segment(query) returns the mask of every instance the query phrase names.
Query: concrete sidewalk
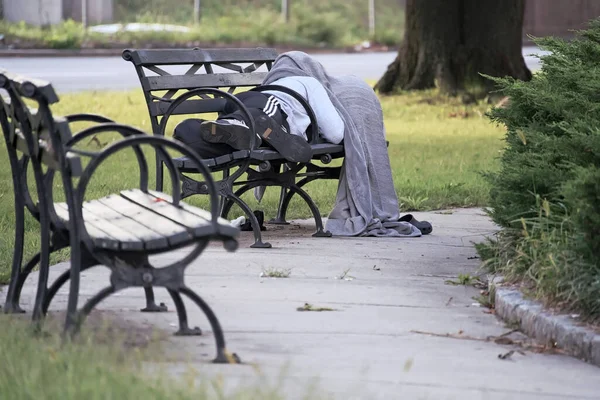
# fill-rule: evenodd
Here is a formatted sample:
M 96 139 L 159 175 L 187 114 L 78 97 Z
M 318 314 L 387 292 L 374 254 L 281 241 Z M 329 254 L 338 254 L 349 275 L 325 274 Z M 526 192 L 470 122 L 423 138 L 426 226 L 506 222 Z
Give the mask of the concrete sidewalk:
M 434 225 L 434 234 L 414 239 L 336 238 L 324 239 L 310 237 L 312 227 L 305 220 L 283 228 L 270 226 L 265 236 L 275 248 L 267 250 L 249 249 L 250 233 L 244 233 L 240 250 L 233 254 L 212 246 L 188 269 L 187 284 L 198 291 L 215 311 L 225 331 L 229 350 L 238 354 L 246 365 L 215 365 L 207 363 L 214 354 L 214 343 L 209 333 L 201 337 L 171 337 L 166 345 L 170 360 L 159 367 L 181 375 L 192 366 L 206 377 L 222 376 L 228 388 L 266 383 L 277 386 L 290 398 L 302 398 L 315 385 L 316 393 L 346 399 L 598 399 L 600 391 L 600 369 L 567 356 L 518 351 L 503 361 L 498 356 L 518 348 L 483 340 L 467 340 L 501 335 L 511 330 L 473 301 L 480 291 L 472 287 L 448 285 L 444 282 L 461 274 L 475 274 L 480 263 L 471 244 L 496 230 L 481 210 L 463 209 L 449 213 L 418 213 L 416 218 L 430 220 Z M 148 315 L 137 312 L 144 302 L 142 289 L 131 289 L 112 297 L 99 306 L 137 324 L 175 331 L 177 323 L 176 315 L 165 291 L 157 291 L 158 299 L 170 305 L 170 313 Z M 96 268 L 85 273 L 82 282 L 82 297 L 88 297 L 109 283 L 106 268 Z M 261 278 L 261 271 L 268 268 L 291 269 L 290 278 Z M 207 330 L 208 324 L 198 310 L 190 306 L 190 323 Z M 24 305 L 29 309 L 34 295 L 34 276 L 24 289 Z M 337 310 L 329 312 L 297 312 L 305 303 Z M 66 297 L 62 292 L 53 304 L 54 309 L 64 309 Z M 163 256 L 160 261 L 182 257 L 180 253 Z M 54 278 L 65 266 L 58 266 L 51 271 Z M 455 334 L 464 338 L 439 337 L 435 335 Z M 315 393 L 307 398 L 319 398 Z

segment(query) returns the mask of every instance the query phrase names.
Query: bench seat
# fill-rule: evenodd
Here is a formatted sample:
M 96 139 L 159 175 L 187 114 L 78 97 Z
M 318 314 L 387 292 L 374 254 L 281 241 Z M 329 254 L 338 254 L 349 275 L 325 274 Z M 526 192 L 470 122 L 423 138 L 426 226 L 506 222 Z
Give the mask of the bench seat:
M 118 251 L 161 251 L 183 246 L 189 244 L 198 239 L 216 234 L 210 223 L 211 216 L 209 212 L 182 202 L 178 208 L 171 203 L 172 199 L 168 194 L 152 191 L 145 193 L 138 189 L 121 191 L 119 195 L 112 195 L 83 203 L 83 216 L 85 227 L 95 246 L 100 249 Z M 237 236 L 238 230 L 230 225 L 229 221 L 219 217 L 220 232 L 224 235 L 233 237 Z M 60 220 L 67 222 L 69 218 L 67 203 L 55 203 L 55 210 Z
M 246 150 L 238 151 L 218 157 L 202 160 L 207 167 L 212 168 L 220 166 L 225 166 L 236 161 L 242 161 L 250 158 L 259 162 L 266 161 L 284 160 L 280 153 L 269 148 L 260 148 L 252 151 Z M 344 156 L 344 148 L 342 144 L 337 145 L 329 143 L 319 143 L 311 145 L 313 155 L 313 159 L 319 159 L 322 155 L 329 154 L 334 158 L 340 158 Z M 193 172 L 195 169 L 191 162 L 184 156 L 179 158 L 174 158 L 175 166 L 183 172 Z
M 316 158 L 318 159 L 321 155 L 328 154 L 332 154 L 343 153 L 344 150 L 343 145 L 337 145 L 329 143 L 319 143 L 317 144 L 311 144 L 311 150 L 313 155 L 313 159 Z M 255 160 L 264 161 L 268 161 L 279 160 L 283 159 L 280 153 L 274 150 L 268 149 L 264 149 L 260 148 L 252 151 L 251 154 L 251 158 Z

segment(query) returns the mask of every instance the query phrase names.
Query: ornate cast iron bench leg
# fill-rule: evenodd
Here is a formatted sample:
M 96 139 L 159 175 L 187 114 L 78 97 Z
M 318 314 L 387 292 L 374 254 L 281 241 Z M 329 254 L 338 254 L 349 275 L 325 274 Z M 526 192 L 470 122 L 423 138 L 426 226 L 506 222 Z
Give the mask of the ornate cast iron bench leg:
M 227 353 L 224 335 L 218 319 L 212 310 L 204 300 L 192 290 L 184 286 L 179 291 L 195 303 L 203 312 L 209 321 L 216 341 L 217 353 L 213 363 L 221 363 L 234 364 L 241 363 L 240 358 L 234 353 Z
M 289 225 L 289 222 L 286 221 L 286 216 L 287 208 L 289 204 L 289 199 L 285 205 L 284 203 L 287 197 L 288 191 L 287 187 L 281 187 L 278 207 L 277 210 L 277 216 L 269 221 L 269 224 L 278 225 Z M 279 166 L 278 171 L 281 171 L 281 167 L 282 168 L 287 171 L 288 167 L 285 163 L 281 166 Z
M 240 197 L 244 192 L 256 186 L 244 185 L 234 193 L 230 193 L 226 195 L 226 199 L 223 204 L 221 215 L 221 217 L 227 219 L 229 213 L 233 204 L 237 204 L 242 210 L 248 219 L 251 225 L 254 237 L 254 243 L 249 247 L 254 248 L 271 248 L 272 246 L 270 243 L 262 241 L 262 235 L 259 222 L 252 210 Z
M 320 213 L 318 208 L 310 196 L 303 189 L 296 185 L 292 185 L 288 194 L 291 198 L 292 193 L 297 193 L 306 202 L 309 207 L 314 218 L 317 231 L 311 236 L 315 237 L 331 237 L 332 235 L 329 231 L 325 231 Z
M 156 305 L 154 293 L 152 287 L 145 287 L 144 289 L 146 301 L 146 307 L 140 310 L 142 312 L 167 312 L 168 310 L 167 306 L 163 303 L 157 304 Z
M 15 195 L 15 240 L 12 263 L 11 276 L 4 308 L 4 312 L 8 314 L 15 313 L 22 313 L 26 312 L 19 305 L 19 300 L 20 289 L 17 289 L 17 284 L 19 277 L 22 273 L 21 265 L 23 260 L 24 246 L 25 201 L 23 194 L 24 190 L 23 187 L 26 176 L 26 158 L 23 158 L 19 161 L 13 152 L 8 152 L 13 174 L 13 187 Z M 24 267 L 26 270 L 31 261 Z M 34 265 L 39 262 L 35 260 Z M 39 261 L 39 252 L 37 255 Z M 25 171 L 24 176 L 22 171 Z
M 7 300 L 4 309 L 4 313 L 25 313 L 25 310 L 20 307 L 20 298 L 22 289 L 27 278 L 40 261 L 40 252 L 32 257 L 19 274 L 14 287 L 14 291 L 7 296 Z M 60 289 L 69 279 L 71 271 L 67 270 L 62 273 L 47 289 L 42 304 L 42 314 L 46 316 L 51 301 Z M 164 303 L 160 303 L 160 305 L 156 305 L 154 301 L 154 294 L 152 288 L 145 288 L 146 298 L 146 306 L 156 308 L 154 312 L 167 312 L 168 308 Z M 91 264 L 82 266 L 82 272 L 90 268 L 98 265 L 96 262 Z M 56 250 L 51 247 L 51 253 Z M 141 310 L 146 312 L 146 308 Z
M 285 207 L 279 210 L 283 210 L 283 217 L 285 221 L 285 212 L 286 210 L 292 195 L 297 194 L 305 201 L 311 211 L 314 219 L 315 219 L 316 231 L 313 235 L 313 237 L 330 237 L 333 235 L 329 232 L 324 230 L 324 227 L 320 213 L 317 206 L 309 195 L 298 185 L 295 184 L 288 187 L 283 186 L 282 190 L 287 190 L 287 194 L 283 199 Z M 254 187 L 261 186 L 261 183 L 251 183 L 243 186 L 235 192 L 235 196 L 239 199 L 239 197 L 249 190 L 253 189 Z M 223 212 L 222 217 L 226 218 L 233 204 L 231 200 L 228 199 L 223 208 Z M 253 224 L 253 228 L 256 238 L 256 231 Z M 249 207 L 244 203 L 244 207 Z M 258 226 L 258 221 L 255 222 Z M 253 223 L 251 218 L 251 224 Z
M 16 274 L 16 278 L 11 278 L 11 281 L 7 295 L 6 302 L 4 308 L 4 312 L 8 314 L 15 313 L 25 313 L 25 310 L 20 307 L 20 299 L 22 288 L 28 276 L 38 263 L 40 259 L 40 253 L 38 253 L 32 257 L 22 269 L 20 273 Z
M 288 190 L 283 186 L 281 189 L 277 211 L 277 216 L 269 221 L 269 224 L 278 225 L 289 225 L 289 222 L 286 221 L 286 216 L 287 208 L 289 204 L 289 199 L 287 203 L 284 202 L 287 198 Z
M 142 258 L 129 260 L 125 263 L 120 261 L 105 264 L 111 264 L 111 284 L 98 292 L 85 303 L 82 308 L 73 315 L 72 319 L 67 321 L 65 330 L 72 336 L 78 333 L 84 320 L 97 305 L 112 294 L 129 287 L 140 286 L 146 287 L 150 284 L 166 287 L 173 298 L 177 309 L 180 325 L 179 335 L 196 335 L 201 333 L 198 328 L 190 330 L 187 326 L 187 315 L 184 304 L 181 298 L 181 294 L 187 297 L 198 306 L 208 319 L 216 342 L 216 355 L 212 362 L 217 363 L 240 363 L 239 356 L 227 352 L 223 330 L 215 314 L 205 301 L 194 291 L 183 284 L 184 269 L 195 257 L 188 256 L 181 261 L 164 268 L 156 269 L 147 263 L 147 259 Z M 208 242 L 206 239 L 204 244 L 200 244 L 194 252 L 202 252 Z M 79 295 L 75 292 L 71 292 L 70 297 Z M 77 300 L 69 299 L 75 304 Z
M 227 180 L 223 180 L 218 182 L 220 186 L 220 200 L 219 209 L 221 217 L 227 219 L 232 206 L 236 204 L 241 208 L 252 227 L 254 238 L 254 243 L 249 247 L 254 248 L 272 248 L 271 244 L 267 242 L 263 242 L 260 227 L 258 220 L 251 209 L 239 196 L 247 190 L 241 190 L 248 185 L 245 185 L 234 193 L 231 188 L 233 182 L 227 172 Z M 186 198 L 196 194 L 207 194 L 204 183 L 195 180 L 187 176 L 182 174 L 182 198 Z
M 179 330 L 174 334 L 177 336 L 198 336 L 202 335 L 202 330 L 198 327 L 190 328 L 188 322 L 187 311 L 184 303 L 179 292 L 174 290 L 168 289 L 168 291 L 172 298 L 175 305 L 178 316 L 179 326 Z

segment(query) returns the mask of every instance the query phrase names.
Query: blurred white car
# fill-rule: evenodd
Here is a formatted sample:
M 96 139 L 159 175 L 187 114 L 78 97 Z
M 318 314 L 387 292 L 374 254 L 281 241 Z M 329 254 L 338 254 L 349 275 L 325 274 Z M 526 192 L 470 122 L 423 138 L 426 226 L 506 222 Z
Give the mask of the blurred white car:
M 165 24 L 141 23 L 129 23 L 125 24 L 114 24 L 98 25 L 89 27 L 89 31 L 104 34 L 112 34 L 120 32 L 145 32 L 149 31 L 160 32 L 177 32 L 186 33 L 190 31 L 190 28 L 184 26 Z

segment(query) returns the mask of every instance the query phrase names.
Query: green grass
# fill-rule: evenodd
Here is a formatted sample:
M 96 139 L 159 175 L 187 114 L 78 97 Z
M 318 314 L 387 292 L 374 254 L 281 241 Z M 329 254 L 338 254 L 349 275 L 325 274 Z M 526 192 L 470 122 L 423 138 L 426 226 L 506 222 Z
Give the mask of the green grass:
M 42 336 L 33 334 L 29 324 L 17 317 L 0 315 L 0 386 L 0 398 L 14 400 L 74 400 L 139 399 L 152 400 L 261 399 L 274 400 L 283 398 L 278 389 L 266 384 L 235 388 L 225 388 L 221 379 L 207 380 L 190 366 L 182 375 L 174 376 L 165 369 L 169 364 L 162 363 L 165 359 L 159 342 L 154 338 L 149 338 L 150 342 L 133 344 L 110 327 L 98 326 L 93 335 L 90 330 L 84 331 L 75 342 L 62 344 L 56 327 L 47 329 L 47 334 Z
M 449 285 L 456 285 L 469 286 L 473 284 L 477 281 L 477 278 L 469 274 L 459 274 L 456 280 L 446 280 L 445 283 Z
M 389 151 L 396 191 L 401 202 L 403 211 L 441 209 L 452 207 L 482 206 L 486 204 L 489 188 L 480 175 L 481 171 L 496 170 L 497 159 L 503 146 L 502 140 L 503 130 L 491 124 L 484 114 L 488 106 L 482 104 L 471 107 L 462 106 L 458 100 L 436 97 L 431 93 L 426 93 L 384 98 L 382 102 L 388 138 L 390 142 Z
M 480 175 L 480 171 L 496 169 L 498 153 L 502 147 L 503 130 L 491 124 L 485 117 L 486 105 L 464 107 L 456 101 L 437 97 L 431 92 L 420 94 L 410 94 L 382 99 L 389 144 L 389 151 L 396 191 L 400 200 L 402 211 L 441 209 L 452 207 L 484 206 L 488 198 L 488 185 Z M 129 92 L 97 92 L 64 95 L 52 110 L 58 115 L 80 112 L 92 112 L 105 115 L 119 122 L 129 124 L 150 132 L 150 123 L 141 90 Z M 14 204 L 11 173 L 5 150 L 5 145 L 3 140 L 0 149 L 0 250 L 0 281 L 7 281 L 14 240 Z M 132 152 L 121 152 L 110 158 L 92 179 L 87 198 L 94 198 L 113 193 L 121 189 L 135 187 L 138 183 L 136 164 Z M 307 189 L 325 216 L 330 211 L 334 203 L 337 186 L 337 181 L 317 181 L 308 185 Z M 276 213 L 279 190 L 269 187 L 260 206 L 250 192 L 244 196 L 253 209 L 263 209 L 268 220 Z M 26 221 L 26 247 L 28 257 L 39 247 L 39 235 L 37 223 L 30 216 Z M 310 217 L 310 209 L 297 197 L 291 203 L 288 215 L 290 219 Z M 196 196 L 190 199 L 193 204 L 206 205 L 204 197 Z M 174 117 L 170 123 L 170 132 L 183 117 Z M 231 219 L 244 214 L 235 207 L 230 214 Z M 56 200 L 60 199 L 61 184 L 56 180 Z M 98 137 L 102 145 L 116 138 L 112 136 L 107 138 Z M 62 252 L 53 261 L 64 260 L 67 254 Z M 152 169 L 152 157 L 148 158 Z M 77 130 L 82 127 L 77 125 L 73 128 Z M 98 145 L 91 143 L 92 149 Z
M 260 275 L 261 277 L 280 278 L 289 278 L 291 274 L 292 270 L 289 268 L 281 268 L 269 267 L 267 268 L 263 268 Z
M 131 369 L 141 362 L 141 357 L 133 352 L 126 357 L 119 354 L 122 348 L 105 346 L 89 346 L 88 339 L 83 337 L 76 343 L 70 343 L 62 347 L 58 335 L 52 334 L 48 337 L 43 336 L 35 337 L 27 323 L 10 316 L 0 316 L 0 347 L 0 398 L 17 400 L 24 399 L 75 399 L 79 398 L 94 399 L 121 398 L 167 398 L 167 391 L 159 386 L 156 380 L 144 380 L 132 373 Z M 184 398 L 178 396 L 172 398 Z

